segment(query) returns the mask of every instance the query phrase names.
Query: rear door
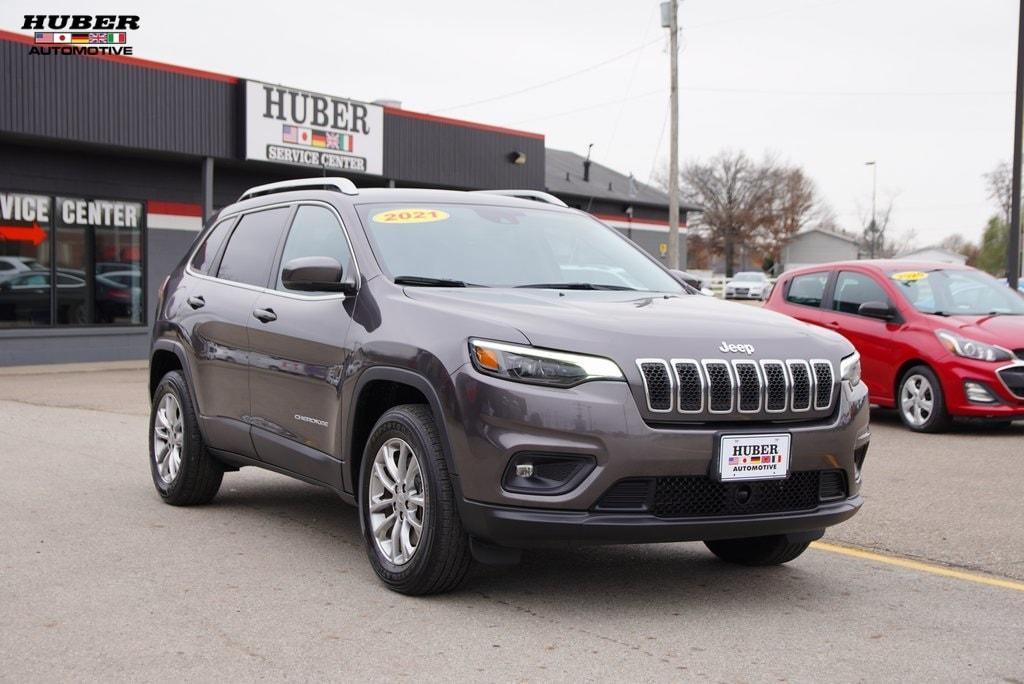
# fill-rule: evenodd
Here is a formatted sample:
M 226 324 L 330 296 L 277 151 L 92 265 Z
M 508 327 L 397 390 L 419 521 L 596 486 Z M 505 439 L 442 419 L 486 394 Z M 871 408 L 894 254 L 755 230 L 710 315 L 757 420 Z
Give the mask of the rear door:
M 792 277 L 787 282 L 782 293 L 784 303 L 783 312 L 797 319 L 811 324 L 822 325 L 821 309 L 831 275 L 831 271 L 824 271 L 801 274 Z
M 882 302 L 893 308 L 893 304 L 884 287 L 870 274 L 854 271 L 839 271 L 828 311 L 824 312 L 826 326 L 840 333 L 850 341 L 861 355 L 862 377 L 873 398 L 888 396 L 892 385 L 895 366 L 901 356 L 894 353 L 895 335 L 901 324 L 864 316 L 857 314 L 860 305 L 869 302 Z
M 255 305 L 256 315 L 249 320 L 249 332 L 252 349 L 250 360 L 250 382 L 252 402 L 252 439 L 260 458 L 267 462 L 328 484 L 339 484 L 341 475 L 340 459 L 341 445 L 340 418 L 342 410 L 340 386 L 350 352 L 347 341 L 355 297 L 335 292 L 299 292 L 286 289 L 281 280 L 283 266 L 293 259 L 314 256 L 333 257 L 342 265 L 344 280 L 358 283 L 357 269 L 340 216 L 330 205 L 318 203 L 305 203 L 298 206 L 279 257 L 276 261 L 268 291 L 260 295 Z
M 190 268 L 192 278 L 189 284 L 187 302 L 182 305 L 182 323 L 191 333 L 192 348 L 195 356 L 194 377 L 197 396 L 212 446 L 246 455 L 253 451 L 249 436 L 250 406 L 248 367 L 249 343 L 248 327 L 259 294 L 267 286 L 274 257 L 292 206 L 279 206 L 245 214 L 238 220 L 214 264 L 196 263 L 196 259 L 208 258 L 198 252 Z M 209 239 L 225 239 L 214 230 Z M 207 270 L 206 276 L 195 268 Z

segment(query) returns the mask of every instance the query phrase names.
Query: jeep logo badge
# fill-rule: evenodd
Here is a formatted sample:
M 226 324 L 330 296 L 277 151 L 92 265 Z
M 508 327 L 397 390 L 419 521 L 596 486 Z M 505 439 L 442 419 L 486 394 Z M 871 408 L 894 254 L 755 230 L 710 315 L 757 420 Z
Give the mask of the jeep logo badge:
M 753 345 L 747 344 L 730 344 L 724 341 L 723 341 L 718 349 L 722 352 L 729 353 L 745 353 L 748 355 L 752 355 L 755 350 Z

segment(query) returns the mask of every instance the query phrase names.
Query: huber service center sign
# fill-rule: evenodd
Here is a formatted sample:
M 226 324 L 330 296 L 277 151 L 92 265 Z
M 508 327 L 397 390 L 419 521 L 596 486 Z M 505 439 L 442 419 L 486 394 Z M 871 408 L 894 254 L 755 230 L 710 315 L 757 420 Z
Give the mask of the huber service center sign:
M 383 175 L 383 107 L 254 81 L 246 81 L 246 159 L 312 167 L 329 171 Z

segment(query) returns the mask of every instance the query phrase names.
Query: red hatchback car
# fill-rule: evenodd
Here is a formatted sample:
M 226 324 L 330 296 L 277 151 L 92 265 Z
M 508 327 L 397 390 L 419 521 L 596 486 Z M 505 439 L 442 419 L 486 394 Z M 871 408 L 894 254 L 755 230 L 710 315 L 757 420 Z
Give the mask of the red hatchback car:
M 818 265 L 786 272 L 781 276 L 764 306 L 808 323 L 834 330 L 846 337 L 861 354 L 862 376 L 873 404 L 897 408 L 903 423 L 913 431 L 934 432 L 946 429 L 954 416 L 969 417 L 1007 422 L 1024 416 L 1024 298 L 981 271 L 966 266 L 889 260 L 872 260 Z

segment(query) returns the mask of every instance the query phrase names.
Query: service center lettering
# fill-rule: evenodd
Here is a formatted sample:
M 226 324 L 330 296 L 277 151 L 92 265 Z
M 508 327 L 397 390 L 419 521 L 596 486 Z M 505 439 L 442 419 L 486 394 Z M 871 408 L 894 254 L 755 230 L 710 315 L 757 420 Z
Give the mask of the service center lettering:
M 49 198 L 44 196 L 28 195 L 13 193 L 0 193 L 0 218 L 4 221 L 13 221 L 47 223 L 49 219 Z
M 118 227 L 140 227 L 140 204 L 105 200 L 94 200 L 58 198 L 58 212 L 61 219 L 66 225 L 84 225 Z

